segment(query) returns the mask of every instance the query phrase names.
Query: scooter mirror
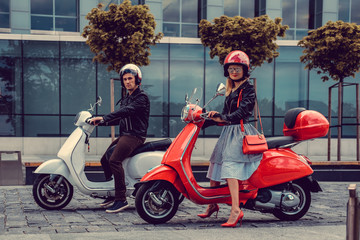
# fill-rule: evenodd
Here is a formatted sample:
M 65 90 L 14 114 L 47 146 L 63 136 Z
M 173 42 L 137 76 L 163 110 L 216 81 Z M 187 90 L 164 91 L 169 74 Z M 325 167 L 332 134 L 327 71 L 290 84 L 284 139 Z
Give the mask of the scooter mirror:
M 223 96 L 225 95 L 226 87 L 223 83 L 220 83 L 217 85 L 216 96 Z
M 97 102 L 95 102 L 99 105 L 97 106 L 101 106 L 102 100 L 101 96 L 98 96 L 97 98 Z

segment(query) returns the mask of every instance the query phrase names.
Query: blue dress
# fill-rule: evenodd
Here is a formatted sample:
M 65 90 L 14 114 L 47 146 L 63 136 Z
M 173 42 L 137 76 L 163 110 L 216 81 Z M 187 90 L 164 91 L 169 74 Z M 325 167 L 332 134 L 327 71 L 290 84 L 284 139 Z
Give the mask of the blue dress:
M 223 111 L 221 116 L 229 125 L 224 126 L 210 159 L 210 165 L 208 170 L 207 177 L 215 181 L 222 181 L 228 178 L 232 178 L 240 180 L 247 180 L 254 172 L 258 167 L 262 158 L 263 153 L 257 154 L 243 154 L 242 148 L 243 138 L 244 135 L 252 135 L 259 134 L 255 127 L 247 122 L 247 121 L 252 114 L 256 98 L 256 94 L 253 86 L 249 81 L 245 81 L 239 88 L 231 93 L 226 97 Z M 244 119 L 244 132 L 241 131 L 240 119 Z
M 212 180 L 220 182 L 228 178 L 232 178 L 240 180 L 247 180 L 254 172 L 258 167 L 262 158 L 263 153 L 257 154 L 243 154 L 242 149 L 242 143 L 244 134 L 241 130 L 241 124 L 232 125 L 224 126 L 220 136 L 216 144 L 213 152 L 210 159 L 210 165 L 208 170 L 207 177 Z M 251 135 L 258 134 L 258 132 L 254 126 L 248 123 L 244 125 L 245 135 Z

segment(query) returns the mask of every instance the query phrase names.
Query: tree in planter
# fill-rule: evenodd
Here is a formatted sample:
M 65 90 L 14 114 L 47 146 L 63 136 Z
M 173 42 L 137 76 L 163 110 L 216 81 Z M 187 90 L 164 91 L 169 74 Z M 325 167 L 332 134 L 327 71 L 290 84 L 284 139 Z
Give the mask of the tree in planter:
M 261 15 L 263 16 L 252 18 L 246 18 L 239 16 L 232 17 L 222 16 L 219 18 L 215 18 L 212 23 L 204 19 L 200 21 L 199 30 L 202 44 L 210 48 L 210 57 L 213 58 L 218 55 L 220 64 L 222 64 L 227 54 L 234 50 L 243 50 L 249 57 L 252 70 L 256 67 L 262 65 L 264 61 L 270 62 L 280 54 L 276 51 L 278 47 L 275 41 L 278 37 L 284 37 L 288 26 L 281 24 L 282 20 L 281 18 L 275 18 L 275 20 L 271 20 L 267 15 Z
M 239 16 L 232 17 L 222 16 L 219 18 L 215 18 L 212 23 L 206 20 L 201 20 L 199 27 L 199 32 L 201 37 L 201 41 L 203 45 L 210 48 L 210 57 L 213 58 L 218 55 L 220 64 L 224 64 L 223 63 L 227 54 L 234 50 L 240 50 L 245 52 L 249 56 L 251 69 L 252 70 L 266 62 L 271 63 L 273 59 L 279 56 L 279 52 L 277 52 L 278 46 L 276 43 L 277 37 L 284 37 L 288 26 L 281 24 L 282 20 L 281 18 L 275 18 L 275 20 L 271 20 L 266 14 L 262 16 L 253 18 L 246 18 Z M 266 99 L 260 101 L 260 105 L 267 107 L 269 103 Z
M 342 21 L 334 22 L 330 21 L 323 26 L 315 30 L 309 31 L 309 35 L 303 38 L 297 45 L 304 48 L 303 54 L 300 58 L 301 62 L 306 64 L 305 68 L 310 70 L 313 69 L 318 69 L 317 74 L 328 74 L 333 80 L 342 82 L 346 78 L 351 76 L 355 78 L 355 72 L 359 71 L 360 67 L 360 26 L 353 23 L 346 23 Z M 322 80 L 325 81 L 329 80 L 329 76 L 321 76 Z
M 355 78 L 355 73 L 360 70 L 360 26 L 353 23 L 346 23 L 342 21 L 333 22 L 329 21 L 323 26 L 315 30 L 309 31 L 309 35 L 303 38 L 297 45 L 306 48 L 303 50 L 303 54 L 300 58 L 300 61 L 306 64 L 305 69 L 317 69 L 317 74 L 328 74 L 333 80 L 338 81 L 338 126 L 338 162 L 341 158 L 341 146 L 340 148 L 342 117 L 342 91 L 344 79 L 351 76 Z M 328 76 L 325 75 L 321 77 L 323 81 L 330 80 Z M 330 145 L 328 145 L 328 160 L 330 160 Z M 331 108 L 329 111 L 329 121 L 331 121 Z M 329 132 L 329 143 L 331 137 Z
M 162 33 L 155 34 L 155 27 L 156 25 L 154 17 L 149 11 L 148 5 L 131 5 L 130 0 L 126 0 L 118 5 L 110 4 L 108 11 L 102 10 L 103 5 L 99 4 L 97 8 L 93 8 L 90 13 L 87 14 L 86 19 L 89 20 L 89 25 L 85 26 L 82 35 L 86 39 L 86 44 L 89 45 L 90 49 L 95 55 L 93 60 L 103 64 L 108 65 L 107 70 L 119 72 L 123 65 L 130 63 L 140 66 L 148 65 L 150 62 L 149 58 L 150 54 L 150 46 L 159 42 L 163 35 Z
M 130 0 L 124 0 L 122 4 L 117 5 L 113 4 L 109 4 L 109 10 L 106 11 L 102 10 L 103 6 L 101 3 L 87 14 L 86 18 L 90 23 L 85 27 L 82 36 L 87 39 L 86 43 L 94 54 L 93 60 L 106 65 L 109 72 L 113 70 L 118 73 L 125 64 L 131 63 L 140 66 L 144 66 L 149 65 L 150 47 L 159 42 L 163 35 L 162 33 L 155 34 L 155 29 L 156 25 L 154 17 L 150 12 L 148 5 L 132 5 Z M 112 127 L 111 134 L 114 140 L 114 127 Z M 113 102 L 112 100 L 111 111 L 114 110 Z M 122 94 L 125 94 L 125 89 L 123 89 Z

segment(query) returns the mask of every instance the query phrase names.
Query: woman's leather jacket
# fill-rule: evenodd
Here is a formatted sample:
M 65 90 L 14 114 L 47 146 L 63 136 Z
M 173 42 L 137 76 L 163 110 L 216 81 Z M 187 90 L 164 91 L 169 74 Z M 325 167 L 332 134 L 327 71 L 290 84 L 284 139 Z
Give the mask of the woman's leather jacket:
M 117 102 L 120 104 L 120 108 L 112 113 L 103 116 L 104 122 L 100 125 L 113 126 L 119 124 L 120 128 L 120 136 L 125 135 L 129 135 L 136 136 L 142 138 L 146 138 L 148 125 L 149 123 L 150 103 L 149 99 L 145 92 L 138 87 L 131 95 L 128 94 Z
M 228 124 L 240 124 L 240 120 L 243 119 L 243 122 L 246 123 L 248 122 L 250 116 L 252 116 L 256 98 L 255 90 L 252 84 L 248 81 L 246 81 L 235 91 L 230 94 L 230 95 L 226 97 L 223 110 L 221 116 L 222 119 L 228 122 Z M 239 107 L 237 107 L 238 100 L 239 94 L 242 89 L 242 99 L 239 103 Z
M 221 114 L 221 118 L 227 122 L 225 124 L 231 125 L 234 124 L 240 124 L 240 120 L 243 119 L 243 123 L 247 123 L 251 115 L 252 117 L 253 109 L 255 104 L 256 96 L 255 90 L 252 84 L 248 81 L 246 81 L 235 91 L 230 94 L 230 95 L 226 97 L 223 110 Z M 206 120 L 202 128 L 203 129 L 213 125 L 217 125 L 218 123 L 212 120 Z M 239 103 L 239 109 L 237 106 L 238 99 L 239 97 L 239 93 L 243 88 L 242 95 L 242 99 Z M 224 125 L 224 123 L 219 123 L 219 125 Z

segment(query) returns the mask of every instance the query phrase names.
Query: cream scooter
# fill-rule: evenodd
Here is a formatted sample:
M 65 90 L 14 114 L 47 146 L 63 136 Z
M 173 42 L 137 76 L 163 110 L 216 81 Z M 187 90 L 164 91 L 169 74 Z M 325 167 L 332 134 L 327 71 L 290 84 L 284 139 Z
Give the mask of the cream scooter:
M 76 115 L 74 123 L 77 127 L 67 139 L 57 154 L 58 158 L 45 161 L 33 172 L 38 175 L 33 185 L 33 197 L 37 204 L 44 209 L 55 210 L 61 209 L 68 205 L 73 196 L 73 186 L 76 186 L 82 193 L 95 198 L 104 198 L 108 196 L 114 196 L 114 180 L 108 181 L 96 182 L 88 180 L 84 171 L 85 165 L 85 155 L 91 134 L 95 128 L 95 125 L 90 125 L 89 120 L 92 116 L 91 112 L 93 112 L 96 105 L 102 105 L 100 96 L 94 105 L 90 105 L 91 108 L 86 111 L 81 111 Z M 149 142 L 144 144 L 135 150 L 132 155 L 123 162 L 123 166 L 126 175 L 125 180 L 127 187 L 127 195 L 130 196 L 134 189 L 134 184 L 138 182 L 149 169 L 160 164 L 165 151 L 171 143 L 170 138 L 157 141 Z

